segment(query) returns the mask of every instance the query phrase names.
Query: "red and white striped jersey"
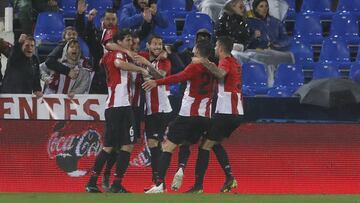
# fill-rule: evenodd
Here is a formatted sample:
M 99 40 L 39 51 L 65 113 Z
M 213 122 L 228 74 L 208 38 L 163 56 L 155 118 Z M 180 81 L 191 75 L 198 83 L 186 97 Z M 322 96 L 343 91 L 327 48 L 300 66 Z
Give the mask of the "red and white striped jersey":
M 146 115 L 150 115 L 156 113 L 168 113 L 172 111 L 172 110 L 169 99 L 168 100 L 169 93 L 167 90 L 167 85 L 160 85 L 155 88 L 154 87 L 151 91 L 147 91 L 145 94 L 146 108 Z M 164 60 L 156 60 L 151 63 L 155 66 L 156 70 L 162 70 L 166 72 L 166 76 L 170 75 L 171 69 L 171 64 L 170 60 L 166 59 L 162 59 Z M 150 59 L 150 56 L 148 52 L 138 53 L 142 56 L 148 60 Z
M 132 72 L 131 73 L 131 96 L 132 98 L 131 105 L 135 107 L 140 107 L 140 100 L 142 88 L 141 85 L 143 82 L 142 75 L 140 73 Z
M 211 117 L 211 106 L 215 80 L 212 74 L 201 64 L 189 64 L 183 71 L 177 74 L 167 77 L 163 79 L 156 80 L 158 85 L 171 84 L 180 82 L 187 81 L 187 86 L 183 97 L 180 111 L 178 115 L 185 116 L 194 116 Z
M 121 69 L 116 67 L 114 63 L 116 59 L 118 59 L 124 62 L 128 62 L 128 58 L 127 54 L 121 51 L 110 51 L 105 54 L 102 59 L 102 62 L 106 71 L 108 91 L 108 97 L 106 103 L 107 104 L 106 108 L 117 107 L 130 106 L 131 102 L 130 84 L 131 76 L 130 72 Z
M 244 114 L 242 102 L 241 89 L 242 84 L 241 79 L 242 81 L 241 66 L 234 57 L 227 57 L 219 61 L 218 67 L 222 69 L 227 73 L 224 79 L 218 81 L 218 95 L 215 113 L 228 114 L 242 115 Z

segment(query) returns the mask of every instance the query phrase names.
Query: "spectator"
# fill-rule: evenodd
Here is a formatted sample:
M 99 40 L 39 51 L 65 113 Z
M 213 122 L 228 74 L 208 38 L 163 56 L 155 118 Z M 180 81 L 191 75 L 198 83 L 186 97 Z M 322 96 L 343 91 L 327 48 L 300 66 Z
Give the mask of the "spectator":
M 155 2 L 150 2 L 147 0 L 133 0 L 133 3 L 126 4 L 123 8 L 120 17 L 120 24 L 119 22 L 121 28 L 128 28 L 132 30 L 141 30 L 145 26 L 150 27 L 150 32 L 152 32 L 154 25 L 164 28 L 168 26 L 167 18 L 157 10 L 157 6 Z M 146 43 L 148 36 L 144 37 L 141 43 L 141 49 L 145 48 Z
M 286 0 L 268 0 L 269 6 L 269 14 L 274 17 L 280 20 L 281 21 L 285 20 L 289 6 Z M 244 0 L 245 5 L 246 3 L 247 16 L 249 17 L 253 17 L 253 11 L 252 6 L 251 6 L 254 1 L 255 0 Z
M 12 45 L 9 42 L 5 41 L 1 38 L 0 39 L 0 55 L 2 54 L 7 57 L 9 57 Z M 2 78 L 3 80 L 3 75 L 1 69 L 2 71 L 1 57 L 0 60 L 0 86 L 1 88 Z
M 269 8 L 267 0 L 254 0 L 253 4 L 254 18 L 249 18 L 248 23 L 250 28 L 251 38 L 248 48 L 250 48 L 244 52 L 234 51 L 231 53 L 237 58 L 239 62 L 244 63 L 249 63 L 253 62 L 257 63 L 261 63 L 265 65 L 267 69 L 268 79 L 268 86 L 272 88 L 274 81 L 274 75 L 275 69 L 277 65 L 283 63 L 290 64 L 294 64 L 294 57 L 292 53 L 288 51 L 290 47 L 290 42 L 286 33 L 285 28 L 281 21 L 269 15 Z
M 284 51 L 289 49 L 290 42 L 289 41 L 285 27 L 281 21 L 269 15 L 269 6 L 267 0 L 256 0 L 253 2 L 254 18 L 249 18 L 249 24 L 251 31 L 253 35 L 253 39 L 250 44 L 248 48 L 255 48 L 253 49 L 259 48 L 263 49 L 270 48 L 275 50 L 279 50 Z
M 86 24 L 85 19 L 85 12 L 87 9 L 87 5 L 85 0 L 79 0 L 78 3 L 76 21 L 76 29 L 80 36 L 84 39 L 89 47 L 90 52 L 92 57 L 92 64 L 94 65 L 94 69 L 95 73 L 90 90 L 90 93 L 95 94 L 107 94 L 107 88 L 105 74 L 104 69 L 100 68 L 99 63 L 104 53 L 104 47 L 110 40 L 115 32 L 117 32 L 117 16 L 115 11 L 111 9 L 106 10 L 101 20 L 101 28 L 99 29 L 96 28 L 93 21 L 97 13 L 96 9 L 92 9 L 89 13 Z
M 231 37 L 234 41 L 234 48 L 239 51 L 246 49 L 250 41 L 250 29 L 245 19 L 245 6 L 242 0 L 229 0 L 225 5 L 223 10 L 225 10 L 217 22 L 215 26 L 215 33 L 217 38 L 221 36 L 227 36 Z
M 41 78 L 45 83 L 44 94 L 68 94 L 69 98 L 73 98 L 75 94 L 83 94 L 88 93 L 91 81 L 91 75 L 90 71 L 86 69 L 86 62 L 81 57 L 81 53 L 79 41 L 72 39 L 67 42 L 63 50 L 61 59 L 58 61 L 72 70 L 79 73 L 78 77 L 75 80 L 65 75 L 57 73 L 47 68 L 46 63 L 41 63 L 40 68 Z
M 76 79 L 77 75 L 76 71 L 72 69 L 60 62 L 59 61 L 63 54 L 63 50 L 67 42 L 71 40 L 75 39 L 78 37 L 78 33 L 76 31 L 74 27 L 69 26 L 65 28 L 62 34 L 62 39 L 63 41 L 59 43 L 59 44 L 48 56 L 45 62 L 47 68 L 60 74 L 66 75 L 70 77 L 72 79 Z
M 35 41 L 33 37 L 23 34 L 22 34 L 18 41 L 12 49 L 9 57 L 5 74 L 2 85 L 2 93 L 25 94 L 30 94 L 34 93 L 37 97 L 41 97 L 42 95 L 40 83 L 39 64 L 38 58 L 34 55 L 35 51 Z

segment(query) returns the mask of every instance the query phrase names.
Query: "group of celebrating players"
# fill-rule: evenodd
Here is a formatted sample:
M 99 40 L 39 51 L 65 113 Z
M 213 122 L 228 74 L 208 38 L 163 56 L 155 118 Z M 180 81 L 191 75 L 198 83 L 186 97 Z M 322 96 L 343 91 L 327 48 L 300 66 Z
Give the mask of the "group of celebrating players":
M 136 53 L 136 44 L 135 38 L 129 30 L 123 29 L 113 35 L 111 47 L 113 51 L 106 52 L 101 61 L 107 77 L 108 95 L 105 113 L 106 129 L 103 149 L 97 156 L 91 172 L 91 176 L 85 188 L 87 192 L 101 192 L 97 185 L 97 181 L 102 170 L 106 164 L 103 182 L 103 187 L 105 191 L 117 193 L 129 193 L 122 185 L 122 180 L 128 167 L 133 146 L 140 132 L 139 120 L 141 88 L 145 90 L 145 130 L 146 138 L 151 155 L 152 180 L 154 185 L 147 189 L 144 193 L 163 193 L 165 189 L 165 177 L 171 161 L 172 154 L 179 145 L 179 167 L 172 182 L 171 189 L 178 190 L 182 184 L 185 166 L 190 154 L 189 145 L 200 143 L 195 171 L 195 185 L 186 192 L 193 193 L 202 193 L 204 178 L 208 166 L 210 150 L 213 150 L 226 176 L 225 182 L 220 192 L 228 192 L 237 187 L 237 183 L 232 173 L 227 154 L 221 143 L 223 139 L 229 137 L 234 130 L 240 125 L 243 113 L 243 109 L 241 97 L 241 66 L 231 54 L 233 43 L 229 37 L 219 37 L 216 42 L 215 54 L 219 59 L 218 65 L 208 60 L 213 48 L 211 42 L 204 40 L 198 40 L 194 46 L 192 62 L 182 71 L 170 76 L 171 63 L 164 53 L 163 39 L 156 35 L 149 37 L 147 45 L 148 51 Z M 174 120 L 169 122 L 172 109 L 168 98 L 169 92 L 169 85 L 183 82 L 187 85 L 182 99 L 180 111 Z M 112 185 L 109 184 L 109 171 L 116 162 L 116 167 Z M 215 110 L 212 111 L 213 97 L 217 97 Z

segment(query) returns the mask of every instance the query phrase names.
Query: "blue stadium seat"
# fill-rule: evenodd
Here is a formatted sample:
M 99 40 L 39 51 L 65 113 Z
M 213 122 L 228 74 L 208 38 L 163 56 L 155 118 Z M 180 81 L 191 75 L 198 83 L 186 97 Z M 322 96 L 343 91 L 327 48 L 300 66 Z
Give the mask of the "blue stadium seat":
M 320 52 L 320 56 L 319 61 L 322 62 L 335 62 L 340 63 L 345 66 L 348 66 L 350 63 L 350 51 L 345 40 L 344 40 L 340 38 L 330 38 L 325 40 L 324 41 Z
M 333 36 L 338 36 L 343 38 L 345 40 L 350 44 L 359 44 L 360 40 L 359 33 L 359 28 L 358 17 L 350 13 L 340 13 L 333 16 L 331 26 L 330 36 L 335 37 Z
M 360 83 L 360 64 L 358 61 L 357 63 L 353 63 L 350 67 L 349 78 L 350 79 L 357 82 L 358 83 Z
M 167 44 L 171 44 L 175 42 L 176 40 L 181 38 L 181 37 L 177 35 L 176 20 L 175 22 L 176 15 L 175 13 L 166 11 L 165 13 L 164 11 L 164 15 L 167 16 L 168 21 L 168 25 L 166 28 L 162 28 L 158 26 L 155 26 L 154 31 L 155 33 L 163 38 L 165 43 Z
M 305 65 L 303 66 L 308 66 L 312 64 L 313 64 L 313 50 L 310 44 L 309 43 L 298 40 L 294 40 L 292 43 L 291 47 L 291 51 L 294 55 L 295 59 L 295 63 Z
M 213 22 L 209 16 L 207 14 L 199 13 L 191 12 L 193 13 L 188 13 L 185 19 L 185 22 L 183 31 L 182 35 L 185 36 L 195 36 L 196 32 L 200 29 L 204 28 L 208 30 L 212 35 L 214 30 L 213 26 Z
M 186 11 L 186 0 L 157 0 L 157 6 L 160 11 L 182 11 L 182 12 Z
M 113 5 L 113 4 L 112 0 L 87 0 L 88 4 L 88 9 L 90 10 L 94 8 L 99 11 L 105 11 L 107 9 L 111 9 Z
M 275 74 L 274 80 L 274 84 L 273 89 L 270 89 L 267 94 L 270 96 L 285 97 L 291 96 L 298 88 L 304 84 L 304 74 L 301 66 L 300 65 L 290 64 L 279 64 L 277 67 Z
M 63 15 L 57 12 L 42 12 L 38 15 L 37 19 L 34 32 L 34 37 L 37 42 L 37 45 L 40 45 L 42 43 L 57 43 L 62 40 L 61 39 L 62 33 L 65 27 L 64 22 Z
M 256 94 L 266 94 L 269 89 L 267 85 L 267 74 L 266 74 L 264 65 L 260 64 L 243 64 L 242 67 L 243 90 L 243 92 L 244 96 L 252 96 Z
M 306 41 L 312 44 L 321 44 L 323 40 L 322 31 L 322 26 L 320 21 L 320 17 L 316 14 L 299 14 L 296 19 L 295 28 L 295 36 L 298 38 L 302 39 L 302 41 Z
M 75 18 L 77 10 L 76 9 L 76 0 L 60 0 L 59 3 L 59 7 L 61 11 L 64 18 Z
M 337 11 L 340 12 L 346 11 L 349 12 L 356 13 L 358 16 L 360 13 L 360 1 L 358 0 L 339 0 L 338 2 Z
M 184 43 L 179 49 L 180 50 L 187 48 L 192 48 L 194 45 L 194 39 L 196 34 L 199 29 L 206 29 L 211 33 L 212 37 L 214 33 L 213 22 L 210 17 L 206 14 L 194 12 L 191 12 L 186 15 L 183 32 L 182 33 L 182 39 Z
M 332 0 L 303 0 L 301 11 L 304 13 L 315 13 L 319 15 L 321 19 L 331 19 L 332 15 L 335 14 L 331 11 L 332 5 Z
M 339 65 L 336 63 L 317 63 L 314 68 L 313 77 L 313 79 L 332 78 L 339 78 L 340 76 Z

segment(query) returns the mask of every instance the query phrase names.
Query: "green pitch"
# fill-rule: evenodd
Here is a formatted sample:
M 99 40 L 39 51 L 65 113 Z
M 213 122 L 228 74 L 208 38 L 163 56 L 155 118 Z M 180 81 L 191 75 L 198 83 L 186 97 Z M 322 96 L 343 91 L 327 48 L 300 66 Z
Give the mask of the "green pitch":
M 265 195 L 219 194 L 158 194 L 154 195 L 136 194 L 98 194 L 76 193 L 0 193 L 0 203 L 114 203 L 118 202 L 131 203 L 137 203 L 141 202 L 148 203 L 195 203 L 199 202 L 210 203 L 304 203 L 360 203 L 360 195 Z

